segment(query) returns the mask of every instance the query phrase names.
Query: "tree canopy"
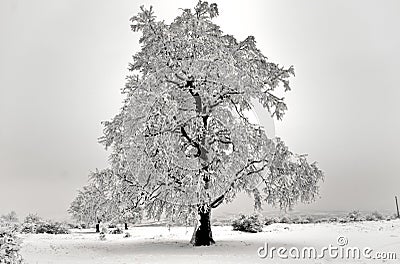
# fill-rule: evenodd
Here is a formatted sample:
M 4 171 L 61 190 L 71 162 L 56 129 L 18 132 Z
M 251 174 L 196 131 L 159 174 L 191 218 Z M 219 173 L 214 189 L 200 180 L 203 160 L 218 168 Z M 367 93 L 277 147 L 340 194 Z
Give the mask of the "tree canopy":
M 97 170 L 90 173 L 88 184 L 81 189 L 71 204 L 69 210 L 68 210 L 72 217 L 81 224 L 92 225 L 100 221 L 117 223 L 132 222 L 140 218 L 140 207 L 136 204 L 138 201 L 136 192 L 132 194 L 130 189 L 125 188 L 126 184 L 109 169 L 102 170 Z
M 276 119 L 281 119 L 287 109 L 284 99 L 275 95 L 276 90 L 290 91 L 289 77 L 295 74 L 293 67 L 286 68 L 269 61 L 256 46 L 255 38 L 251 36 L 240 42 L 231 35 L 224 34 L 211 20 L 219 14 L 217 5 L 199 1 L 194 10 L 186 9 L 170 24 L 157 21 L 152 8 L 146 9 L 142 6 L 139 14 L 131 18 L 133 31 L 142 33 L 140 40 L 141 50 L 134 55 L 130 68 L 132 75 L 128 76 L 126 85 L 122 91 L 126 96 L 121 110 L 111 122 L 105 122 L 104 136 L 100 139 L 104 146 L 112 148 L 111 163 L 113 171 L 133 188 L 143 197 L 143 206 L 150 217 L 158 217 L 165 213 L 172 218 L 186 217 L 197 210 L 198 205 L 214 207 L 223 201 L 231 201 L 239 191 L 245 191 L 254 195 L 256 207 L 260 207 L 262 201 L 284 208 L 291 208 L 297 201 L 308 202 L 313 200 L 318 192 L 318 183 L 323 175 L 315 163 L 308 163 L 305 156 L 292 154 L 279 138 L 268 138 L 261 126 L 250 123 L 244 112 L 252 108 L 251 99 L 257 99 Z
M 114 180 L 124 184 L 124 190 L 135 196 L 136 205 L 147 217 L 156 218 L 164 216 L 172 221 L 187 222 L 197 218 L 198 213 L 208 212 L 222 203 L 232 201 L 238 193 L 244 191 L 254 196 L 255 208 L 259 209 L 263 202 L 285 209 L 293 207 L 297 201 L 312 202 L 318 194 L 318 184 L 324 175 L 315 163 L 309 163 L 305 155 L 298 155 L 291 152 L 280 138 L 269 138 L 261 126 L 250 122 L 244 113 L 252 108 L 252 100 L 257 100 L 279 121 L 287 109 L 284 99 L 276 95 L 279 90 L 290 91 L 289 78 L 294 75 L 294 67 L 283 67 L 268 60 L 257 47 L 253 35 L 239 42 L 231 35 L 223 33 L 219 26 L 212 21 L 219 13 L 217 5 L 199 1 L 194 10 L 184 9 L 170 24 L 157 20 L 151 7 L 147 9 L 142 6 L 140 12 L 131 18 L 131 30 L 141 33 L 141 50 L 135 54 L 129 68 L 131 72 L 122 91 L 125 96 L 120 112 L 110 121 L 104 122 L 104 134 L 99 140 L 107 149 L 111 147 L 110 170 Z

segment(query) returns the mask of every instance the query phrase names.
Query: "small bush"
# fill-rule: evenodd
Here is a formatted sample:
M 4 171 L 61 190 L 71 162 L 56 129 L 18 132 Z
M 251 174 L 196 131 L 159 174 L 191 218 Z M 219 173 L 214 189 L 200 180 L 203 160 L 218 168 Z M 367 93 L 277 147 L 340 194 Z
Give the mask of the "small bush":
M 278 223 L 279 221 L 279 219 L 275 217 L 266 217 L 264 221 L 264 224 L 267 225 L 272 225 L 270 224 Z
M 290 223 L 297 224 L 309 224 L 310 222 L 309 218 L 308 220 L 309 217 L 305 218 L 300 216 L 295 216 L 297 217 L 293 217 L 290 221 L 292 222 Z M 288 220 L 283 220 L 286 221 Z
M 21 233 L 29 233 L 36 234 L 36 232 L 37 224 L 31 223 L 23 223 L 21 226 Z
M 68 234 L 69 232 L 68 228 L 64 225 L 62 223 L 56 222 L 41 222 L 36 228 L 36 233 L 58 234 Z
M 37 232 L 37 228 L 39 224 L 42 220 L 37 214 L 33 214 L 31 213 L 26 216 L 23 223 L 21 225 L 21 233 L 31 233 L 36 234 Z
M 339 220 L 339 218 L 337 217 L 333 217 L 329 218 L 328 222 L 332 223 L 340 221 Z
M 21 227 L 21 232 L 24 233 L 30 233 L 37 234 L 41 233 L 54 234 L 68 234 L 69 232 L 68 225 L 62 223 L 50 221 L 45 221 L 41 220 L 38 222 L 23 223 Z
M 18 219 L 15 212 L 13 210 L 11 213 L 4 215 L 0 216 L 0 228 L 3 230 L 7 230 L 10 232 L 18 232 L 20 228 L 20 224 L 18 221 Z
M 398 218 L 397 214 L 391 214 L 393 215 L 388 215 L 386 218 L 387 221 L 398 219 L 400 219 L 400 218 Z
M 113 228 L 108 231 L 109 234 L 123 234 L 123 230 L 121 228 L 117 227 L 115 228 Z
M 378 220 L 374 215 L 370 214 L 368 214 L 365 219 L 367 220 L 365 221 L 377 221 Z
M 283 216 L 280 220 L 279 222 L 281 223 L 292 224 L 292 220 L 287 216 Z
M 239 218 L 234 220 L 232 224 L 233 228 L 233 230 L 240 231 L 249 232 L 254 233 L 263 231 L 262 230 L 263 224 L 261 219 L 261 215 L 259 214 L 246 215 L 242 214 Z
M 310 215 L 311 216 L 307 216 L 305 219 L 309 222 L 307 223 L 315 223 L 316 221 L 315 217 Z
M 0 263 L 9 264 L 20 264 L 24 263 L 22 258 L 20 254 L 19 253 L 21 241 L 15 235 L 14 231 L 11 230 L 7 228 L 0 228 Z
M 84 223 L 77 223 L 76 225 L 75 223 L 71 229 L 73 228 L 74 229 L 86 229 L 87 227 L 88 226 Z
M 305 218 L 299 217 L 297 223 L 300 224 L 307 224 L 311 223 L 309 219 L 307 218 Z
M 382 214 L 377 211 L 374 211 L 372 214 L 372 216 L 378 220 L 384 220 L 385 218 Z
M 6 222 L 19 222 L 17 215 L 15 212 L 16 211 L 11 211 L 10 213 L 2 215 L 0 217 L 2 219 Z
M 321 218 L 316 220 L 315 219 L 315 223 L 327 223 L 331 221 L 327 218 Z
M 36 214 L 33 214 L 31 213 L 27 215 L 24 220 L 24 223 L 38 223 L 43 220 Z
M 361 215 L 360 211 L 356 210 L 353 211 L 348 214 L 348 217 L 351 222 L 352 221 L 360 221 L 361 219 Z
M 61 225 L 68 229 L 72 229 L 77 228 L 77 225 L 66 221 L 62 221 L 64 222 L 61 222 Z
M 128 238 L 132 236 L 131 235 L 129 232 L 127 232 L 124 234 L 124 238 Z
M 104 233 L 105 234 L 109 233 L 108 232 L 108 228 L 106 226 L 102 225 L 100 227 L 100 232 Z

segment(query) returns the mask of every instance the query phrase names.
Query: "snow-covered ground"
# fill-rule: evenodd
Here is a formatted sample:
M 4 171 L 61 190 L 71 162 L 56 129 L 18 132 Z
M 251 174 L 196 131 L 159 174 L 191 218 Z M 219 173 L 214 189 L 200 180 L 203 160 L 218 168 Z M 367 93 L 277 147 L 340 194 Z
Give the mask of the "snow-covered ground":
M 192 247 L 188 242 L 192 234 L 193 228 L 177 227 L 162 227 L 158 226 L 132 227 L 129 231 L 132 237 L 124 238 L 123 234 L 115 235 L 108 234 L 105 241 L 101 241 L 98 234 L 93 233 L 93 230 L 75 230 L 69 235 L 53 235 L 33 234 L 21 235 L 24 240 L 21 253 L 25 260 L 30 264 L 55 263 L 60 264 L 69 263 L 73 264 L 84 263 L 105 263 L 109 264 L 136 263 L 231 263 L 239 264 L 244 263 L 400 263 L 400 220 L 388 221 L 371 222 L 306 224 L 275 224 L 265 227 L 263 232 L 254 234 L 235 231 L 229 226 L 213 226 L 213 236 L 217 243 L 209 247 Z M 288 251 L 297 248 L 301 251 L 305 247 L 315 247 L 318 252 L 324 247 L 335 246 L 339 248 L 357 247 L 363 250 L 366 246 L 374 250 L 369 254 L 374 257 L 376 253 L 396 253 L 397 260 L 382 260 L 361 258 L 357 260 L 351 259 L 332 258 L 327 254 L 323 259 L 294 259 L 286 252 L 287 259 L 282 259 L 276 256 L 276 251 L 273 259 L 269 256 L 261 259 L 256 251 L 267 243 L 269 247 L 284 247 Z M 340 243 L 347 240 L 348 244 L 339 247 L 338 242 L 338 237 L 343 237 Z M 297 251 L 291 251 L 293 256 Z

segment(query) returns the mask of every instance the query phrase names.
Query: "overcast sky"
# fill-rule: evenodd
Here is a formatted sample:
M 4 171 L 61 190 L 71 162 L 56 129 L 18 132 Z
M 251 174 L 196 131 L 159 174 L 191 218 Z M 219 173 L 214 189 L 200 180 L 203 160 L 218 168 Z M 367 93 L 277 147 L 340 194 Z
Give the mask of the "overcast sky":
M 234 35 L 240 40 L 254 34 L 259 47 L 270 60 L 286 66 L 295 65 L 296 76 L 292 81 L 292 91 L 286 95 L 289 110 L 282 121 L 275 122 L 276 135 L 284 139 L 294 152 L 309 153 L 310 160 L 317 160 L 327 176 L 321 188 L 321 199 L 311 205 L 299 206 L 300 210 L 394 210 L 394 195 L 400 195 L 400 174 L 398 168 L 400 161 L 400 93 L 398 85 L 400 62 L 400 37 L 398 33 L 400 4 L 397 0 L 377 1 L 322 1 L 318 0 L 296 1 L 227 1 L 217 1 L 221 14 L 216 20 L 224 32 Z M 129 18 L 138 12 L 140 5 L 153 5 L 157 16 L 167 22 L 180 13 L 179 8 L 193 7 L 197 1 L 161 1 L 37 0 L 0 0 L 0 214 L 14 209 L 21 217 L 32 211 L 46 217 L 63 218 L 77 190 L 86 183 L 89 171 L 107 166 L 107 154 L 96 140 L 102 133 L 101 121 L 111 119 L 121 105 L 120 88 L 124 86 L 127 67 L 132 55 L 139 50 L 138 35 L 130 31 Z M 245 202 L 236 202 L 236 208 L 240 206 Z M 265 117 L 263 121 L 274 125 Z

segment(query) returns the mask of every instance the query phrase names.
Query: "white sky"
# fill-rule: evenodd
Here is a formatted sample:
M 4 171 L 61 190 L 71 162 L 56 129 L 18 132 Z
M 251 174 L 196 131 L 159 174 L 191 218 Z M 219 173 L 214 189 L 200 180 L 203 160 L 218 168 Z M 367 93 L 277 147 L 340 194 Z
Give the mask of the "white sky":
M 396 1 L 321 1 L 317 0 L 301 1 L 249 1 L 217 1 L 221 15 L 215 20 L 225 32 L 242 39 L 249 35 L 255 35 L 259 47 L 271 60 L 286 66 L 295 65 L 296 75 L 292 82 L 293 91 L 286 95 L 289 111 L 282 122 L 275 122 L 276 135 L 282 137 L 294 152 L 310 153 L 310 159 L 317 160 L 327 176 L 322 186 L 322 198 L 313 204 L 298 209 L 333 210 L 394 210 L 394 194 L 400 195 L 399 159 L 400 101 L 397 72 L 400 67 L 400 38 L 398 32 L 400 3 Z M 118 91 L 124 85 L 127 66 L 139 46 L 137 42 L 139 35 L 131 32 L 128 19 L 137 12 L 141 4 L 154 6 L 157 17 L 169 21 L 177 15 L 180 7 L 193 7 L 197 1 L 144 1 L 10 0 L 0 0 L 0 214 L 15 209 L 21 217 L 32 211 L 47 217 L 61 218 L 66 216 L 66 210 L 79 188 L 86 183 L 88 171 L 107 166 L 107 154 L 96 141 L 102 133 L 101 121 L 110 119 L 118 110 L 122 99 Z

